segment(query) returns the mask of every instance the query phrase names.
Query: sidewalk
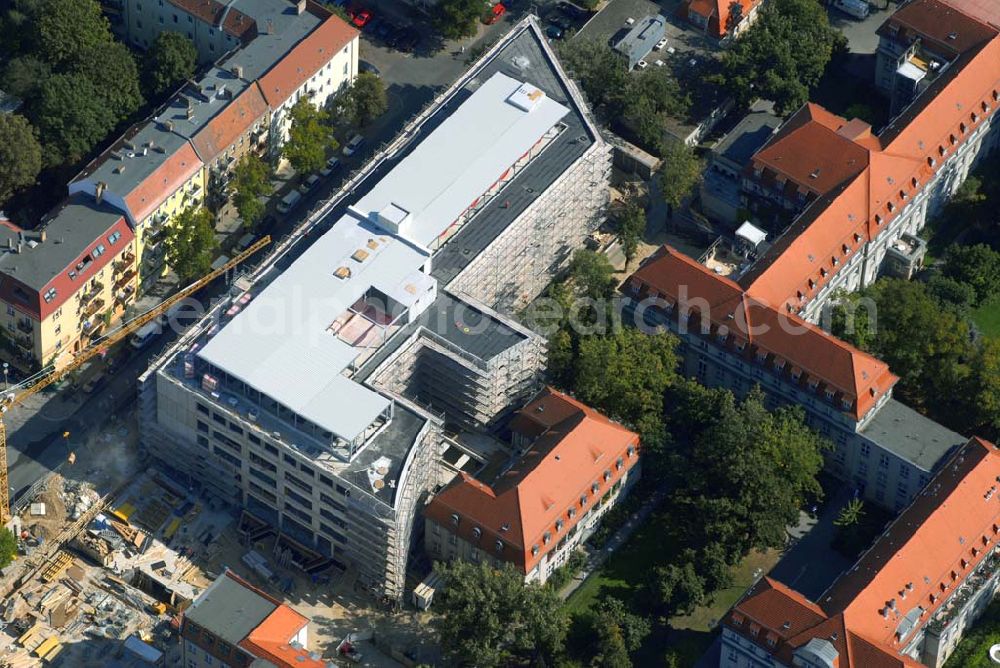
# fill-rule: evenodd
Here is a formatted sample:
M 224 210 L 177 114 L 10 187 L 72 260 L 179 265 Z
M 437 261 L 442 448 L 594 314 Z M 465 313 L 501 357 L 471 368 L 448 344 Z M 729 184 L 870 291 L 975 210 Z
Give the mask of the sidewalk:
M 565 600 L 575 591 L 579 588 L 588 577 L 601 567 L 610 556 L 625 543 L 632 534 L 666 498 L 668 491 L 666 484 L 661 484 L 638 510 L 633 513 L 625 523 L 612 535 L 601 550 L 589 550 L 587 565 L 568 583 L 560 590 L 559 595 L 561 599 Z

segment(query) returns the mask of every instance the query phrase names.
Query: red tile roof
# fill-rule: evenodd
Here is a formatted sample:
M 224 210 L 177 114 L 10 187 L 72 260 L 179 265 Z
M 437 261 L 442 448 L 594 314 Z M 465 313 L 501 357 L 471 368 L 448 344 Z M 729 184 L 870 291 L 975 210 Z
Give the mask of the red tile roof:
M 583 516 L 639 459 L 627 456 L 627 449 L 638 444 L 637 435 L 569 396 L 547 387 L 537 398 L 520 411 L 510 425 L 514 431 L 536 439 L 526 453 L 491 486 L 462 473 L 456 481 L 437 494 L 424 511 L 428 518 L 490 554 L 513 563 L 527 574 Z M 494 547 L 497 540 L 503 541 L 504 548 L 498 553 Z M 452 513 L 460 515 L 458 527 L 453 524 Z M 588 497 L 586 505 L 580 506 L 581 495 Z M 547 544 L 543 538 L 546 532 L 552 537 Z M 557 520 L 562 520 L 562 529 L 555 528 Z M 622 469 L 616 467 L 618 458 L 622 458 Z M 599 487 L 596 495 L 591 488 L 595 484 Z M 568 513 L 570 508 L 575 509 L 573 518 Z M 537 554 L 532 554 L 533 545 L 538 547 Z M 477 538 L 474 528 L 481 532 Z
M 333 54 L 343 48 L 358 36 L 359 32 L 335 15 L 331 15 L 268 71 L 259 81 L 261 90 L 268 104 L 273 108 L 277 108 L 286 100 L 306 81 L 331 59 Z
M 267 114 L 268 107 L 257 85 L 252 84 L 230 102 L 193 137 L 192 142 L 198 155 L 205 164 L 209 164 L 236 142 L 239 137 L 249 132 L 253 125 Z
M 296 636 L 301 629 L 308 624 L 308 619 L 285 604 L 281 604 L 238 644 L 253 655 L 267 660 L 280 668 L 325 668 L 326 663 L 318 658 L 312 658 L 306 649 L 289 645 L 289 641 Z
M 1000 534 L 1000 452 L 993 444 L 974 438 L 955 454 L 915 500 L 848 572 L 831 587 L 818 606 L 776 581 L 766 578 L 753 587 L 724 620 L 729 629 L 751 638 L 788 663 L 793 651 L 815 638 L 827 640 L 838 650 L 841 668 L 905 668 L 921 665 L 900 654 L 920 626 L 932 618 L 963 579 L 996 547 Z M 900 624 L 908 614 L 914 625 L 900 637 Z M 779 641 L 770 646 L 765 642 L 771 632 Z
M 962 1 L 922 0 L 913 0 L 898 9 L 878 28 L 878 34 L 907 45 L 918 37 L 935 52 L 951 57 L 982 45 L 996 34 L 996 30 L 961 6 Z M 985 4 L 996 5 L 990 18 L 995 23 L 1000 17 L 1000 0 L 991 0 Z M 976 7 L 970 7 L 975 13 Z
M 702 16 L 707 22 L 707 31 L 712 37 L 721 38 L 727 34 L 727 23 L 730 17 L 733 0 L 690 0 L 687 9 L 688 15 L 695 14 Z M 736 0 L 741 7 L 743 17 L 747 16 L 753 8 L 760 4 L 763 0 Z
M 1000 28 L 1000 0 L 950 0 L 951 4 L 955 7 L 972 16 L 986 23 Z
M 821 397 L 832 391 L 835 404 L 840 410 L 846 404 L 853 419 L 860 420 L 893 386 L 898 378 L 890 372 L 886 364 L 838 339 L 796 316 L 760 300 L 729 279 L 715 275 L 707 267 L 666 245 L 658 255 L 648 261 L 628 279 L 626 290 L 637 298 L 656 297 L 676 305 L 675 314 L 679 316 L 689 309 L 708 316 L 711 340 L 754 362 L 762 355 L 766 366 L 779 369 L 788 381 L 809 387 Z M 692 323 L 689 328 L 696 332 L 696 325 Z
M 173 5 L 198 18 L 203 22 L 215 27 L 222 25 L 223 30 L 233 36 L 244 40 L 252 38 L 256 33 L 256 27 L 253 18 L 233 8 L 227 8 L 227 4 L 216 0 L 169 0 Z
M 125 195 L 124 202 L 134 217 L 136 224 L 140 223 L 160 205 L 166 197 L 193 176 L 203 165 L 190 144 L 186 142 L 172 154 L 132 191 Z

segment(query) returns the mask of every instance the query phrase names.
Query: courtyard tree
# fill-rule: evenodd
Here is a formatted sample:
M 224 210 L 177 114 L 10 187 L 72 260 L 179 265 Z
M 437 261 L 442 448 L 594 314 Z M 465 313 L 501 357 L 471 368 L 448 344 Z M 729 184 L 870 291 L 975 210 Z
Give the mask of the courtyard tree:
M 184 209 L 167 224 L 164 241 L 166 252 L 166 262 L 180 278 L 185 283 L 198 278 L 210 271 L 212 262 L 219 245 L 215 238 L 213 214 L 205 207 L 195 208 Z
M 55 65 L 81 63 L 112 43 L 110 24 L 103 14 L 99 3 L 95 0 L 41 0 L 37 8 L 33 22 L 36 31 L 37 53 Z
M 0 207 L 12 195 L 19 190 L 33 184 L 41 168 L 41 148 L 34 130 L 28 121 L 20 114 L 0 114 Z
M 1000 292 L 1000 254 L 985 244 L 963 245 L 954 244 L 948 248 L 944 256 L 943 275 L 972 287 L 976 295 L 977 305 L 987 301 Z
M 456 39 L 472 36 L 476 34 L 478 24 L 484 14 L 484 5 L 482 0 L 441 0 L 434 5 L 434 14 L 433 19 L 435 28 L 447 39 Z
M 689 613 L 703 601 L 705 596 L 704 583 L 691 562 L 685 562 L 680 564 L 669 564 L 655 568 L 652 574 L 651 587 L 655 596 L 656 603 L 666 616 Z
M 30 106 L 44 88 L 48 79 L 52 74 L 52 68 L 47 62 L 34 55 L 26 55 L 13 58 L 8 62 L 3 72 L 2 89 L 6 92 L 23 100 L 25 104 Z
M 270 169 L 267 163 L 252 153 L 247 153 L 235 166 L 233 177 L 228 186 L 229 194 L 241 217 L 245 227 L 252 230 L 261 219 L 264 213 L 265 205 L 261 198 L 271 193 Z
M 439 613 L 432 622 L 440 637 L 442 648 L 452 664 L 491 668 L 542 661 L 548 666 L 561 653 L 568 626 L 561 600 L 551 588 L 523 582 L 523 575 L 508 564 L 498 569 L 484 562 L 474 564 L 458 561 L 451 564 L 436 564 L 435 569 L 442 577 L 445 584 L 440 602 L 434 602 Z
M 622 250 L 625 257 L 625 270 L 627 271 L 630 264 L 635 257 L 647 225 L 646 214 L 637 202 L 629 201 L 619 215 L 616 222 L 617 236 L 622 246 Z
M 569 275 L 579 294 L 594 300 L 608 299 L 613 295 L 617 282 L 614 276 L 614 269 L 606 255 L 587 249 L 579 249 L 574 252 L 569 267 Z
M 131 51 L 122 43 L 113 41 L 108 43 L 88 48 L 74 65 L 72 71 L 86 77 L 93 85 L 105 107 L 110 113 L 115 124 L 125 119 L 135 112 L 143 103 L 139 80 L 138 68 Z
M 328 114 L 311 103 L 307 97 L 303 96 L 289 109 L 290 124 L 288 138 L 283 147 L 283 155 L 295 170 L 301 174 L 311 174 L 319 171 L 325 164 L 327 151 L 335 149 L 338 145 L 333 134 L 333 129 L 328 122 Z
M 343 95 L 342 109 L 344 114 L 355 127 L 362 128 L 381 115 L 387 110 L 387 95 L 383 81 L 379 76 L 371 72 L 364 71 L 359 73 L 353 82 Z
M 672 217 L 674 209 L 678 207 L 690 196 L 701 181 L 704 166 L 702 161 L 689 146 L 679 141 L 669 140 L 664 142 L 661 152 L 662 166 L 658 174 L 658 182 L 664 200 L 668 206 L 668 214 Z
M 765 6 L 759 19 L 724 53 L 721 80 L 740 105 L 747 106 L 756 98 L 772 99 L 779 114 L 786 114 L 798 108 L 808 100 L 810 90 L 817 85 L 834 53 L 845 48 L 846 40 L 837 30 L 830 26 L 826 10 L 817 0 L 776 0 Z
M 195 75 L 197 65 L 197 51 L 191 39 L 178 32 L 166 31 L 159 34 L 147 52 L 144 71 L 147 90 L 153 95 L 160 95 Z
M 102 95 L 88 78 L 79 74 L 60 74 L 50 77 L 33 111 L 33 120 L 42 141 L 44 166 L 57 165 L 65 161 L 77 162 L 85 155 L 115 127 L 116 121 L 114 111 L 106 106 Z

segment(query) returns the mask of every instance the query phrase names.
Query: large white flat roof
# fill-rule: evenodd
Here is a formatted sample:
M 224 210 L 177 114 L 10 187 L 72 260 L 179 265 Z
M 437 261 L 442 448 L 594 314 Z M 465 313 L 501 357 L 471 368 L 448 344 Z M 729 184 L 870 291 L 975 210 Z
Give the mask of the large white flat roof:
M 252 387 L 315 424 L 352 442 L 389 407 L 389 399 L 345 376 L 343 372 L 362 351 L 329 331 L 335 320 L 373 287 L 406 307 L 436 291 L 436 281 L 422 270 L 431 255 L 427 248 L 475 199 L 479 197 L 570 110 L 532 87 L 497 72 L 478 89 L 327 232 L 223 327 L 198 353 L 203 360 Z M 388 231 L 395 225 L 400 235 Z
M 402 210 L 410 215 L 401 234 L 426 248 L 453 223 L 463 211 L 482 195 L 549 130 L 571 111 L 567 107 L 547 97 L 539 89 L 498 72 L 486 81 L 458 108 L 353 207 L 374 220 L 379 212 Z

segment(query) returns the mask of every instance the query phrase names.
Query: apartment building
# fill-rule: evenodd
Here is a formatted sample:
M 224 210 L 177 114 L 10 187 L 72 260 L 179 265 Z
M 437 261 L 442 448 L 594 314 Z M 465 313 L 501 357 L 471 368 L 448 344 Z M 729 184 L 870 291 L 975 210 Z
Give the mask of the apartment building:
M 775 402 L 793 402 L 805 408 L 810 424 L 833 440 L 837 448 L 826 464 L 834 473 L 854 484 L 865 497 L 896 511 L 907 504 L 961 438 L 892 400 L 891 393 L 896 378 L 885 365 L 814 327 L 828 301 L 841 290 L 859 290 L 886 272 L 908 277 L 922 262 L 923 245 L 916 236 L 928 214 L 936 211 L 958 187 L 974 164 L 997 146 L 999 134 L 993 122 L 993 110 L 1000 101 L 1000 36 L 997 29 L 978 21 L 977 29 L 991 32 L 991 39 L 967 50 L 877 136 L 864 123 L 839 118 L 814 105 L 806 105 L 753 157 L 751 187 L 770 192 L 771 201 L 791 212 L 795 219 L 759 256 L 732 268 L 724 276 L 668 248 L 637 271 L 624 288 L 640 318 L 648 324 L 668 326 L 682 335 L 686 372 L 742 394 L 758 383 Z M 929 0 L 915 0 L 901 10 L 913 11 Z M 953 9 L 963 22 L 977 21 Z
M 82 196 L 73 196 L 38 228 L 29 232 L 20 229 L 8 222 L 0 225 L 0 301 L 3 305 L 2 322 L 4 341 L 13 361 L 29 368 L 42 364 L 65 364 L 73 358 L 65 353 L 75 353 L 100 334 L 133 302 L 137 294 L 136 247 L 133 233 L 121 213 L 107 203 Z
M 144 50 L 152 46 L 158 36 L 164 32 L 174 32 L 185 36 L 195 44 L 200 64 L 210 63 L 253 39 L 259 33 L 256 19 L 228 3 L 209 0 L 102 0 L 102 6 L 111 23 L 113 31 L 122 39 L 136 48 Z
M 686 0 L 679 10 L 689 23 L 703 31 L 706 35 L 719 40 L 735 39 L 744 33 L 758 18 L 764 6 L 763 0 Z
M 278 668 L 323 668 L 328 665 L 319 654 L 308 649 L 308 624 L 310 620 L 226 569 L 208 588 L 203 591 L 182 616 L 180 630 L 183 668 L 207 668 L 217 666 L 230 666 L 236 668 L 260 665 L 274 666 Z
M 9 346 L 14 360 L 36 365 L 46 363 L 60 351 L 75 351 L 117 319 L 137 295 L 165 272 L 163 238 L 172 217 L 184 209 L 224 203 L 226 186 L 236 163 L 247 153 L 275 157 L 286 131 L 285 106 L 305 95 L 318 106 L 351 81 L 357 72 L 357 31 L 319 5 L 304 0 L 294 4 L 281 0 L 240 0 L 243 15 L 232 3 L 225 6 L 205 0 L 184 3 L 192 23 L 210 9 L 220 22 L 245 21 L 238 16 L 252 16 L 268 27 L 237 43 L 245 46 L 205 70 L 196 80 L 187 82 L 152 118 L 133 127 L 68 183 L 69 205 L 52 213 L 43 223 L 44 234 L 59 241 L 41 244 L 42 232 L 4 231 L 9 252 L 10 274 L 0 265 L 1 280 L 19 288 L 1 299 L 17 332 Z M 99 254 L 92 257 L 93 265 L 82 260 L 86 248 L 111 250 L 105 241 L 119 217 L 130 230 L 113 265 L 124 267 L 90 282 L 78 280 L 82 267 L 95 271 Z M 56 295 L 41 301 L 46 304 L 73 300 L 78 321 L 47 324 L 48 310 L 55 310 L 59 318 L 65 310 L 34 307 L 33 291 L 44 296 L 54 288 Z M 136 11 L 174 12 L 180 6 L 171 2 L 135 2 Z M 71 282 L 57 286 L 48 285 L 65 268 Z M 81 269 L 67 269 L 70 259 L 81 264 Z
M 743 396 L 757 385 L 764 390 L 772 405 L 791 404 L 803 407 L 807 423 L 835 445 L 826 462 L 829 471 L 853 485 L 862 496 L 894 511 L 904 508 L 927 482 L 940 459 L 966 440 L 960 435 L 943 427 L 892 399 L 892 389 L 898 379 L 884 363 L 830 335 L 809 322 L 751 297 L 738 284 L 668 246 L 630 277 L 624 288 L 632 321 L 653 328 L 664 327 L 681 339 L 682 372 L 706 385 L 726 387 Z
M 720 667 L 763 668 L 802 666 L 841 668 L 886 666 L 941 668 L 966 630 L 990 603 L 998 590 L 1000 554 L 996 551 L 1000 518 L 997 493 L 1000 476 L 1000 454 L 993 444 L 974 438 L 951 457 L 909 507 L 887 529 L 885 533 L 815 603 L 787 586 L 766 577 L 753 586 L 724 618 Z
M 463 471 L 454 482 L 435 494 L 425 509 L 425 547 L 431 558 L 441 561 L 461 560 L 496 564 L 511 563 L 523 574 L 526 582 L 544 583 L 554 570 L 562 566 L 573 551 L 592 534 L 602 516 L 626 495 L 640 475 L 639 436 L 567 395 L 547 387 L 513 417 L 510 424 L 512 443 L 518 453 L 492 481 L 480 481 Z
M 245 509 L 242 524 L 253 541 L 273 533 L 277 544 L 306 572 L 334 565 L 353 569 L 367 592 L 395 600 L 402 596 L 410 545 L 423 524 L 417 511 L 430 487 L 436 459 L 448 446 L 445 428 L 491 428 L 537 388 L 545 342 L 463 288 L 480 284 L 468 277 L 472 267 L 492 277 L 505 270 L 514 296 L 531 298 L 561 265 L 549 257 L 544 279 L 510 270 L 477 262 L 496 245 L 524 238 L 523 246 L 508 251 L 530 262 L 534 249 L 519 228 L 534 229 L 536 211 L 552 211 L 550 200 L 582 186 L 567 183 L 560 177 L 592 178 L 592 162 L 610 161 L 610 154 L 557 65 L 536 22 L 524 20 L 403 133 L 420 141 L 398 142 L 384 169 L 354 187 L 354 200 L 327 231 L 290 262 L 279 257 L 260 269 L 153 364 L 140 380 L 143 445 L 160 467 L 213 497 Z M 598 222 L 596 205 L 585 218 L 568 199 L 557 232 L 566 239 L 583 238 Z M 606 191 L 606 179 L 592 186 Z

